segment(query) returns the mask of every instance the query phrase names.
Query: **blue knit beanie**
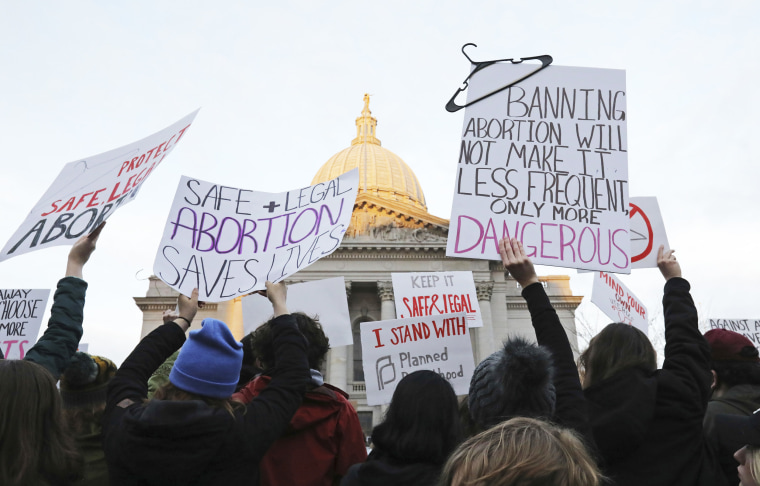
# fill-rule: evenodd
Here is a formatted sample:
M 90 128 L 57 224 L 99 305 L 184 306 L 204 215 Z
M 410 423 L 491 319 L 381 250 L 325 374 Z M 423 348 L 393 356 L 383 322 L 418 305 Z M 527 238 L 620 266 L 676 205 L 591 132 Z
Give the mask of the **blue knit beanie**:
M 170 373 L 169 380 L 175 386 L 185 391 L 209 397 L 223 399 L 229 398 L 234 392 L 239 379 L 243 355 L 242 345 L 234 338 L 226 324 L 216 319 L 207 318 L 203 320 L 201 329 L 189 332 L 189 338 L 183 346 Z

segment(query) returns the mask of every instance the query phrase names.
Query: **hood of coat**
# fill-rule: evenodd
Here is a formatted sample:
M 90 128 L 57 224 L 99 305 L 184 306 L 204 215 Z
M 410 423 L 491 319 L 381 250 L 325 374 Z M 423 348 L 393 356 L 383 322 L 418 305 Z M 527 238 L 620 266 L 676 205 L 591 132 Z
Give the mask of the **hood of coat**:
M 317 426 L 323 422 L 332 420 L 336 415 L 340 413 L 343 407 L 342 402 L 348 401 L 348 395 L 342 390 L 329 384 L 325 384 L 311 388 L 306 392 L 303 402 L 290 421 L 286 434 L 300 432 Z M 265 375 L 259 375 L 248 386 L 248 390 L 253 397 L 257 396 L 270 383 L 271 378 Z
M 627 455 L 641 446 L 654 417 L 657 395 L 657 381 L 655 372 L 632 368 L 620 372 L 584 390 L 584 394 L 588 402 L 589 412 L 594 438 L 598 447 L 607 462 Z
M 404 462 L 384 453 L 378 449 L 374 449 L 366 462 L 353 467 L 358 467 L 357 474 L 361 486 L 379 486 L 409 484 L 424 486 L 436 484 L 443 466 L 430 463 L 414 462 Z
M 219 458 L 220 450 L 233 440 L 235 419 L 229 412 L 197 400 L 181 401 L 169 401 L 153 400 L 142 406 L 132 406 L 126 412 L 123 418 L 122 438 L 120 450 L 120 462 L 137 476 L 148 473 L 154 481 L 166 478 L 165 483 L 179 484 L 188 483 L 203 473 L 207 472 Z

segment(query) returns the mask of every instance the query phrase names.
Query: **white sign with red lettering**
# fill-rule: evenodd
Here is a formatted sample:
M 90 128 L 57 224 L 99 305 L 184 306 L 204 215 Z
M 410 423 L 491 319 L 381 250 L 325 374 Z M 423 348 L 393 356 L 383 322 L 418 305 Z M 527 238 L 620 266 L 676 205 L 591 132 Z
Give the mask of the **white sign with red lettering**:
M 147 178 L 174 148 L 183 137 L 197 114 L 197 110 L 172 125 L 140 141 L 97 155 L 66 164 L 55 180 L 33 208 L 25 220 L 0 252 L 0 261 L 29 252 L 53 246 L 74 244 L 79 238 L 95 229 L 101 222 L 106 220 L 120 207 L 132 201 Z
M 402 318 L 465 312 L 467 316 L 468 327 L 482 327 L 483 323 L 472 272 L 467 271 L 445 272 L 392 273 L 392 280 L 397 318 Z
M 301 312 L 313 318 L 317 317 L 325 334 L 329 339 L 331 348 L 353 344 L 353 335 L 346 294 L 345 277 L 332 278 L 288 285 L 287 304 L 289 312 Z M 266 297 L 257 294 L 247 296 L 242 298 L 243 323 L 246 334 L 254 330 L 273 316 L 272 306 Z
M 50 289 L 0 289 L 0 349 L 6 359 L 23 359 L 27 351 L 36 343 L 50 293 Z
M 591 301 L 606 315 L 615 322 L 620 322 L 635 326 L 646 334 L 648 330 L 648 311 L 642 302 L 618 279 L 614 275 L 604 272 L 596 272 L 593 284 Z
M 362 356 L 368 405 L 378 405 L 390 403 L 395 388 L 403 377 L 417 370 L 432 370 L 449 381 L 457 395 L 464 395 L 468 393 L 470 380 L 474 370 L 474 363 L 466 316 L 463 312 L 456 314 L 435 315 L 393 320 L 364 322 L 361 327 Z

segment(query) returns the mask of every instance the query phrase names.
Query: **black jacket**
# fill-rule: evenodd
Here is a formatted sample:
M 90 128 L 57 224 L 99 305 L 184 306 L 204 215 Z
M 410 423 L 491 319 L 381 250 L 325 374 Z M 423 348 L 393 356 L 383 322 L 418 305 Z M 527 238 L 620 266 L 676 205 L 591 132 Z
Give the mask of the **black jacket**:
M 340 486 L 384 486 L 388 485 L 401 486 L 436 486 L 443 465 L 423 462 L 406 462 L 375 448 L 369 456 L 366 462 L 353 465 L 342 479 Z
M 723 477 L 719 474 L 717 463 L 704 438 L 702 423 L 710 393 L 711 378 L 709 346 L 699 330 L 697 312 L 689 292 L 690 286 L 683 278 L 672 278 L 666 282 L 663 300 L 666 345 L 663 368 L 654 372 L 636 368 L 627 369 L 585 389 L 595 441 L 603 460 L 603 469 L 618 485 L 679 486 L 717 486 L 723 484 Z
M 541 283 L 535 283 L 524 288 L 522 294 L 527 303 L 536 335 L 537 343 L 551 351 L 555 370 L 554 377 L 554 383 L 556 394 L 556 403 L 553 421 L 560 425 L 573 429 L 580 434 L 593 455 L 595 446 L 589 419 L 588 406 L 584 396 L 573 354 L 566 332 Z
M 310 376 L 305 352 L 306 341 L 297 329 L 295 320 L 290 314 L 276 318 L 273 326 L 275 353 L 278 366 L 273 374 L 271 383 L 259 396 L 233 415 L 224 409 L 210 406 L 201 401 L 168 401 L 154 400 L 144 403 L 147 393 L 147 381 L 153 371 L 186 340 L 180 327 L 171 323 L 159 327 L 143 339 L 122 365 L 109 385 L 106 410 L 104 416 L 104 446 L 112 485 L 180 485 L 255 484 L 258 479 L 259 462 L 268 448 L 283 432 L 300 404 Z M 118 405 L 125 399 L 135 401 L 128 406 Z

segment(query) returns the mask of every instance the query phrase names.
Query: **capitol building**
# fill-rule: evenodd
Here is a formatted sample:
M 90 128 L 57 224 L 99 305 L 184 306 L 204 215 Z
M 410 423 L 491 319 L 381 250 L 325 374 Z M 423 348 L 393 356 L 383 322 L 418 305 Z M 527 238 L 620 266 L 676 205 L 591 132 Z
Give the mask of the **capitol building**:
M 494 261 L 445 257 L 449 221 L 428 213 L 422 185 L 409 165 L 396 154 L 382 146 L 377 131 L 377 119 L 371 115 L 368 96 L 364 95 L 364 108 L 356 121 L 356 135 L 348 147 L 336 153 L 317 170 L 311 184 L 328 181 L 354 168 L 359 168 L 359 187 L 350 225 L 339 249 L 286 279 L 286 283 L 303 282 L 344 276 L 355 345 L 334 347 L 329 353 L 323 373 L 327 382 L 347 392 L 358 413 L 366 435 L 370 433 L 372 426 L 382 421 L 383 406 L 367 406 L 359 331 L 361 322 L 395 319 L 396 315 L 391 277 L 393 272 L 472 271 L 484 326 L 470 329 L 475 364 L 496 350 L 506 336 L 521 335 L 535 340 L 527 307 L 516 281 L 508 275 L 500 261 Z M 577 354 L 575 311 L 583 297 L 571 295 L 568 275 L 539 276 Z M 143 315 L 142 337 L 161 324 L 163 311 L 176 307 L 177 292 L 152 275 L 146 296 L 134 298 Z M 194 328 L 206 317 L 214 317 L 227 323 L 238 340 L 244 336 L 241 297 L 231 301 L 209 304 L 199 311 Z

